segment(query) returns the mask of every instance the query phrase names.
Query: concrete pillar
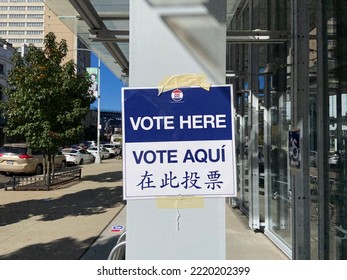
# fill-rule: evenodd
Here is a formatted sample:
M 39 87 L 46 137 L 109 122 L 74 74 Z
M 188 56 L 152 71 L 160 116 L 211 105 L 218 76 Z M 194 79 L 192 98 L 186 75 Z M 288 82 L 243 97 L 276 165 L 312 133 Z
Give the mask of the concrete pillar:
M 130 1 L 130 62 L 129 87 L 157 87 L 159 82 L 165 77 L 179 74 L 204 73 L 212 84 L 220 85 L 225 83 L 226 13 L 226 0 L 209 1 L 212 3 L 183 6 L 161 6 L 151 5 L 149 0 Z M 126 259 L 135 260 L 155 259 L 159 260 L 182 259 L 226 259 L 225 198 L 204 198 L 203 208 L 188 208 L 182 209 L 164 208 L 157 208 L 156 199 L 136 200 L 127 200 L 127 236 Z

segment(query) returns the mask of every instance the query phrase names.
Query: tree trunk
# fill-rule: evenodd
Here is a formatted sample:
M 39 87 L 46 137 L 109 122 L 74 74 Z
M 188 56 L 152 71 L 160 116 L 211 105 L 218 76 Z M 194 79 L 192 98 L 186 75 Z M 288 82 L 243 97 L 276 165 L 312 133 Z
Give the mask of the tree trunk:
M 47 168 L 46 167 L 45 178 L 45 184 L 48 190 L 49 190 L 49 188 L 51 184 L 51 175 L 52 171 L 51 173 L 52 168 L 51 159 L 52 156 L 49 154 L 47 155 L 48 159 L 45 164 Z M 47 165 L 48 162 L 48 167 Z
M 47 188 L 47 190 L 49 190 L 51 185 L 53 182 L 54 175 L 55 171 L 54 166 L 55 156 L 50 154 L 45 154 L 44 157 L 44 179 L 45 185 Z
M 43 156 L 43 178 L 45 185 L 45 187 L 46 185 L 48 190 L 49 189 L 49 185 L 47 185 L 47 171 L 48 171 L 47 164 L 47 156 L 45 153 Z
M 52 173 L 51 171 L 52 177 L 52 184 L 53 182 L 53 181 L 55 173 L 55 154 L 53 154 L 52 157 L 52 164 L 51 162 L 52 169 Z

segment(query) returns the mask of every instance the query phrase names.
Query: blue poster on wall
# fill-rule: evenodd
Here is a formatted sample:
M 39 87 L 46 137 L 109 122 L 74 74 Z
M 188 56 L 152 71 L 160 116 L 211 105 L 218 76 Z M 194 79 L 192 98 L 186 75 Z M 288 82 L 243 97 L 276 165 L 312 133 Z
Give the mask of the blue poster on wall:
M 124 199 L 149 198 L 164 196 L 236 196 L 236 171 L 233 118 L 233 102 L 231 86 L 214 86 L 208 91 L 199 87 L 180 88 L 165 92 L 158 96 L 158 88 L 123 88 L 122 95 L 123 146 L 124 194 Z
M 289 161 L 290 167 L 300 168 L 301 157 L 300 148 L 300 131 L 298 130 L 292 130 L 294 131 L 289 131 L 289 142 L 288 140 L 289 146 Z

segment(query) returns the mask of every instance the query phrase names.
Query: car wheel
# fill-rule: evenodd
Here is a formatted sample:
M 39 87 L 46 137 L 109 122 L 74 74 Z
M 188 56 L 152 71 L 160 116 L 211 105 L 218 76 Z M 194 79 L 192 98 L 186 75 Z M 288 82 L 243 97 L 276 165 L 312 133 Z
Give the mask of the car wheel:
M 66 162 L 67 161 L 63 161 L 60 166 L 60 169 L 65 169 L 67 165 Z
M 83 161 L 84 162 L 82 158 L 79 163 L 79 165 L 83 165 Z
M 39 164 L 38 166 L 37 164 L 35 171 L 35 175 L 41 175 L 43 172 L 43 166 Z

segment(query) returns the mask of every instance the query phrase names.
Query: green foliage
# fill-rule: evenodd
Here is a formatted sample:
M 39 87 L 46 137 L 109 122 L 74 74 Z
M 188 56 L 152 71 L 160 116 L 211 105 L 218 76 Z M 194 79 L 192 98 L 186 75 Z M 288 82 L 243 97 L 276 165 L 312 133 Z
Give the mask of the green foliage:
M 89 92 L 90 81 L 86 74 L 77 75 L 75 63 L 72 61 L 62 64 L 63 59 L 65 58 L 68 51 L 66 41 L 62 40 L 58 43 L 56 37 L 53 33 L 48 33 L 45 38 L 45 45 L 44 49 L 39 49 L 32 45 L 29 46 L 28 52 L 23 58 L 18 54 L 13 57 L 13 67 L 9 75 L 8 81 L 10 88 L 6 91 L 7 101 L 1 104 L 7 124 L 4 131 L 9 137 L 22 137 L 34 149 L 39 149 L 48 155 L 54 154 L 57 149 L 67 141 L 78 139 L 84 128 L 81 122 L 82 118 L 88 113 L 90 105 L 95 99 Z

